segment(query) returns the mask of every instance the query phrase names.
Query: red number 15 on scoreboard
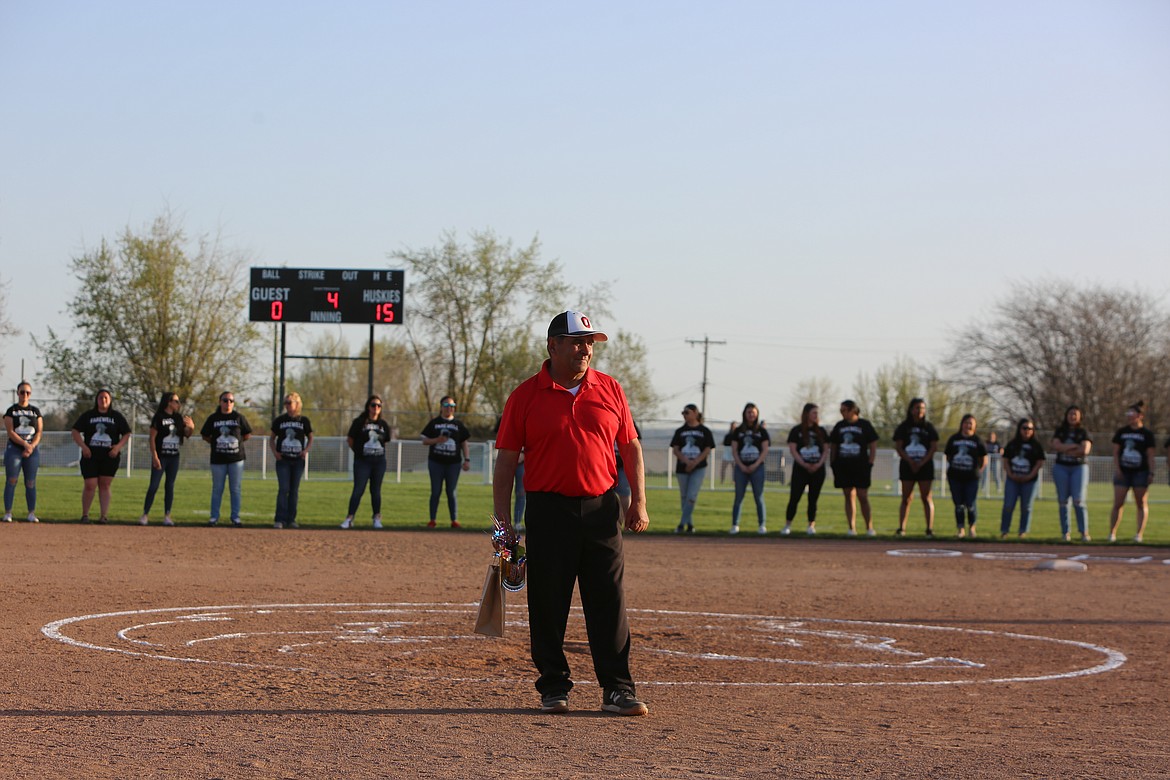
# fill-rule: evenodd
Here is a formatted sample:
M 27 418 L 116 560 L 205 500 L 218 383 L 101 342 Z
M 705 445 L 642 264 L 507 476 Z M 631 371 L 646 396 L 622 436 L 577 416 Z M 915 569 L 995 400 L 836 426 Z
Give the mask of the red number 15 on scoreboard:
M 392 323 L 395 319 L 394 304 L 388 302 L 375 305 L 375 318 L 377 322 L 386 323 Z

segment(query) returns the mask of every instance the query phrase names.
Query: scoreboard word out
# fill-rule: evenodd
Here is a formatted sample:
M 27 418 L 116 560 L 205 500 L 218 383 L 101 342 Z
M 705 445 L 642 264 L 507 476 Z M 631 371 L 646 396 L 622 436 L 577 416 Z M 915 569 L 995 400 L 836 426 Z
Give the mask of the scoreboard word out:
M 402 270 L 372 270 L 257 268 L 250 268 L 249 320 L 253 322 L 270 322 L 364 324 L 401 324 L 404 275 Z

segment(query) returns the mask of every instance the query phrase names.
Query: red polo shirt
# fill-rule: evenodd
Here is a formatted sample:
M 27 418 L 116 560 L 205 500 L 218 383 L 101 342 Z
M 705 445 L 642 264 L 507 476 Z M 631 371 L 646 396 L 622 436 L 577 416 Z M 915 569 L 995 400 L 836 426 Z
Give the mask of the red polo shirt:
M 497 449 L 525 451 L 525 491 L 552 492 L 568 496 L 597 496 L 610 489 L 618 479 L 613 442 L 625 445 L 637 437 L 626 397 L 619 383 L 607 374 L 588 369 L 575 395 L 552 379 L 547 359 L 540 371 L 516 388 L 506 402 L 496 442 Z

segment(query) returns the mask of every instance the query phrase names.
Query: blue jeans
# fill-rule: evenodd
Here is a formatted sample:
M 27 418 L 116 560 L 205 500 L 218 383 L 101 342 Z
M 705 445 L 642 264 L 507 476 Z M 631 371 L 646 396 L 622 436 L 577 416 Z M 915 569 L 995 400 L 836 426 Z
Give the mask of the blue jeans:
M 179 468 L 180 460 L 178 455 L 158 456 L 161 468 L 156 470 L 152 466 L 150 481 L 144 502 L 143 515 L 148 514 L 151 509 L 157 490 L 165 474 L 164 501 L 164 508 L 166 515 L 170 515 L 173 506 L 174 494 L 174 485 Z
M 700 490 L 707 475 L 706 466 L 694 469 L 691 473 L 679 472 L 675 474 L 678 482 L 681 505 L 681 517 L 678 528 L 693 527 L 693 513 Z
M 977 497 L 982 482 L 981 478 L 969 479 L 958 479 L 948 476 L 948 483 L 955 508 L 956 527 L 963 530 L 968 525 L 974 529 L 977 521 Z
M 1019 533 L 1024 534 L 1029 532 L 1033 505 L 1038 481 L 1020 483 L 1010 479 L 1005 479 L 1004 486 L 1004 497 L 1001 521 L 1001 534 L 1006 534 L 1010 531 L 1012 517 L 1018 499 L 1021 509 Z
M 1052 470 L 1052 476 L 1057 492 L 1059 515 L 1062 535 L 1070 532 L 1068 503 L 1071 499 L 1074 509 L 1078 531 L 1082 534 L 1088 534 L 1088 523 L 1085 501 L 1088 478 L 1088 464 L 1070 465 L 1055 463 Z
M 297 516 L 298 495 L 299 487 L 305 468 L 305 462 L 303 458 L 297 457 L 283 457 L 275 462 L 275 470 L 278 484 L 278 488 L 274 521 L 287 527 L 294 524 Z
M 750 474 L 746 474 L 736 465 L 734 473 L 735 495 L 733 506 L 733 526 L 739 526 L 741 507 L 747 486 L 751 484 L 759 525 L 763 526 L 766 522 L 766 512 L 763 495 L 765 480 L 765 469 L 762 465 Z
M 15 495 L 15 490 L 21 471 L 24 473 L 26 502 L 30 514 L 35 513 L 36 497 L 36 476 L 39 468 L 40 452 L 39 447 L 35 448 L 30 456 L 25 457 L 23 449 L 11 446 L 6 446 L 4 456 L 4 460 L 6 479 L 4 491 L 4 509 L 6 514 L 12 511 Z
M 524 463 L 522 462 L 517 465 L 514 482 L 514 508 L 512 520 L 514 527 L 519 527 L 523 525 L 524 521 L 524 513 L 526 505 L 526 494 L 523 483 L 524 471 Z
M 431 485 L 431 491 L 429 505 L 430 517 L 432 521 L 436 519 L 441 495 L 444 489 L 444 484 L 450 518 L 453 521 L 457 520 L 457 504 L 456 489 L 462 466 L 461 462 L 451 463 L 444 463 L 433 460 L 428 460 L 428 467 Z
M 369 459 L 365 458 L 355 458 L 353 465 L 353 471 L 354 485 L 348 507 L 347 516 L 354 516 L 360 504 L 361 499 L 368 483 L 370 488 L 372 515 L 381 515 L 381 487 L 387 467 L 386 458 L 383 456 Z
M 212 521 L 218 521 L 220 514 L 221 503 L 225 480 L 229 482 L 229 487 L 231 511 L 231 522 L 236 523 L 240 522 L 240 514 L 242 495 L 242 477 L 244 470 L 244 460 L 223 464 L 211 464 L 212 486 L 210 517 Z

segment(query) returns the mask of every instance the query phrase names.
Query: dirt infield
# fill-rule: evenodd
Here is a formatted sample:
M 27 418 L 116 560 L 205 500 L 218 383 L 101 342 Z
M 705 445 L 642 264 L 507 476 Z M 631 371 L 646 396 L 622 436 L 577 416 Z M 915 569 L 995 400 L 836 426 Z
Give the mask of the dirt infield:
M 645 719 L 601 714 L 579 613 L 571 621 L 570 656 L 578 682 L 568 716 L 539 714 L 527 652 L 524 593 L 511 597 L 506 639 L 474 636 L 469 630 L 491 544 L 485 534 L 10 525 L 0 528 L 0 559 L 6 595 L 0 678 L 1 777 L 517 777 L 702 778 L 888 776 L 949 777 L 1153 777 L 1170 773 L 1170 687 L 1166 673 L 1170 628 L 1170 556 L 1157 550 L 1143 563 L 1123 563 L 1117 558 L 1150 554 L 1134 548 L 1099 548 L 1085 572 L 1039 571 L 1026 553 L 1053 555 L 1054 547 L 934 544 L 963 554 L 891 555 L 887 543 L 636 537 L 627 541 L 627 585 L 632 611 L 635 674 L 652 713 Z

